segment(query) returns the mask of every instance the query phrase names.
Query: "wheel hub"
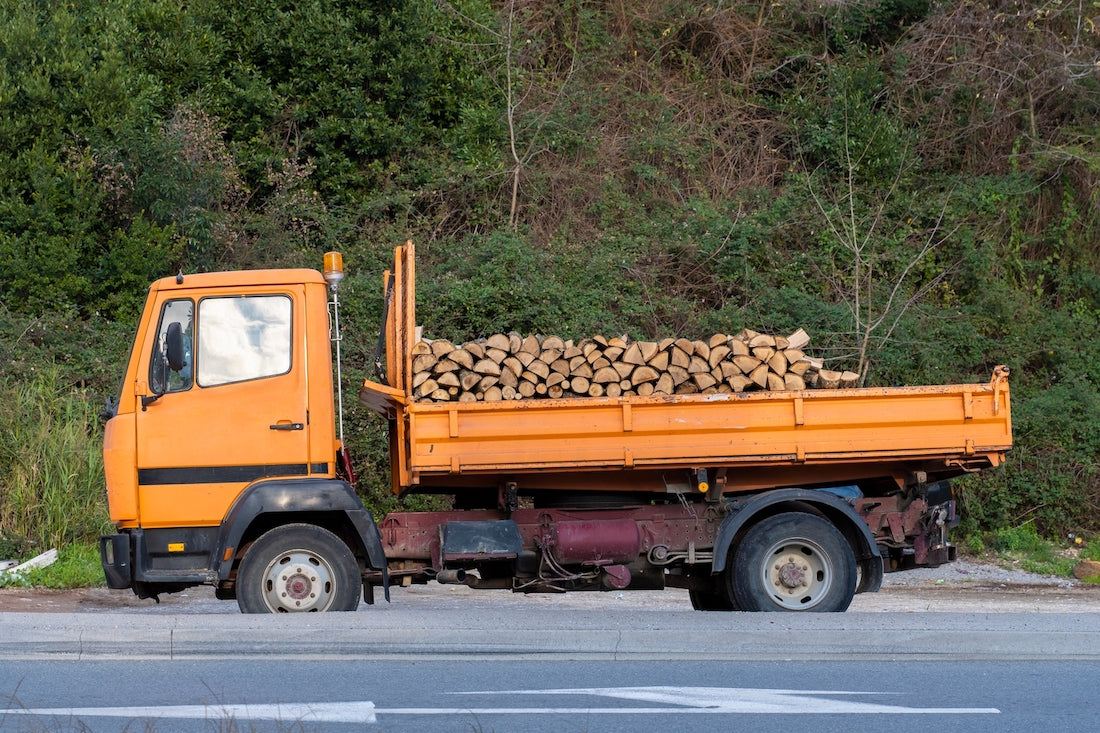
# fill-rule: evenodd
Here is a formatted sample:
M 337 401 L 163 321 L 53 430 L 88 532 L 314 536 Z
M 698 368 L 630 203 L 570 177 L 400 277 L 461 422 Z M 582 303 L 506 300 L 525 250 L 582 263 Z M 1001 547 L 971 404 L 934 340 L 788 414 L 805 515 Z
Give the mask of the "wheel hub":
M 770 592 L 771 600 L 783 608 L 793 610 L 805 610 L 815 607 L 826 596 L 833 582 L 830 569 L 823 551 L 816 543 L 804 538 L 790 538 L 777 543 L 768 554 L 770 560 L 762 568 L 762 579 Z
M 806 587 L 808 583 L 809 566 L 795 557 L 790 556 L 775 564 L 775 585 L 785 589 L 797 589 Z
M 317 581 L 316 575 L 309 575 L 304 567 L 296 566 L 291 573 L 282 576 L 282 580 L 284 585 L 283 595 L 295 601 L 300 601 L 314 596 L 313 591 L 313 586 Z

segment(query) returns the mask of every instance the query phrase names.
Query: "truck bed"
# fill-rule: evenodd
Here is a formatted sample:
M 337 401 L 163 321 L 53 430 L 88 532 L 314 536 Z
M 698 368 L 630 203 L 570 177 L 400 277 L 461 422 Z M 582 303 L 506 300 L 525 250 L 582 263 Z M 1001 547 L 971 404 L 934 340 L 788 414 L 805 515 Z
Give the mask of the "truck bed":
M 405 489 L 433 478 L 483 474 L 515 477 L 530 473 L 662 469 L 722 466 L 731 468 L 727 490 L 754 488 L 751 469 L 787 466 L 797 483 L 822 483 L 842 465 L 848 478 L 922 470 L 942 478 L 999 464 L 1011 443 L 1008 390 L 1003 371 L 997 373 L 989 384 L 649 397 L 548 399 L 485 403 L 422 403 L 393 399 L 395 423 L 407 476 Z M 366 382 L 361 397 L 365 404 L 379 404 L 378 384 Z M 761 485 L 774 485 L 776 475 L 771 471 Z
M 741 491 L 778 485 L 812 485 L 873 478 L 889 478 L 901 485 L 915 471 L 924 471 L 931 481 L 998 465 L 1011 445 L 1008 370 L 999 366 L 988 383 L 939 386 L 752 392 L 729 394 L 599 398 L 528 399 L 510 401 L 437 403 L 413 400 L 407 388 L 415 330 L 412 246 L 407 244 L 398 254 L 392 274 L 386 327 L 387 371 L 392 387 L 367 380 L 360 391 L 360 402 L 390 419 L 395 493 L 422 487 L 491 487 L 510 481 L 532 489 L 592 488 L 591 472 L 607 472 L 606 481 L 597 482 L 602 490 L 680 491 L 683 472 L 672 469 L 723 468 L 723 491 Z

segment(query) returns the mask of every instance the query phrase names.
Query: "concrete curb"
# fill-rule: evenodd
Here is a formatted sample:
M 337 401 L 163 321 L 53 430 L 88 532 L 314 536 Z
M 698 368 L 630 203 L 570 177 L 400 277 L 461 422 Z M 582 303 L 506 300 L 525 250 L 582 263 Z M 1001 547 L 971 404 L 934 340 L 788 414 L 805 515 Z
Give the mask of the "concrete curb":
M 1100 617 L 1095 614 L 859 614 L 818 615 L 661 613 L 631 612 L 610 617 L 590 612 L 550 613 L 502 613 L 491 619 L 474 619 L 449 611 L 384 614 L 359 613 L 292 616 L 191 615 L 8 613 L 0 616 L 0 659 L 175 659 L 271 657 L 352 658 L 484 658 L 765 660 L 858 659 L 1100 659 Z

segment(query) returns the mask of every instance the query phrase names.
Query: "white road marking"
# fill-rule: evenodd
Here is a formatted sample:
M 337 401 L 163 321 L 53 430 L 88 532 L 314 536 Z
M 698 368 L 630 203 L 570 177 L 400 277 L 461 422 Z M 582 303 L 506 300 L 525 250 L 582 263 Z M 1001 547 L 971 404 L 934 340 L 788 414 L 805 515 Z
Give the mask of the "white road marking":
M 376 723 L 374 703 L 366 701 L 358 702 L 300 703 L 160 706 L 19 709 L 11 708 L 0 710 L 0 718 L 6 715 L 28 715 L 46 717 L 84 718 L 97 717 L 115 717 L 131 719 L 195 719 L 220 721 L 225 720 L 269 720 L 287 723 Z
M 606 715 L 697 714 L 999 714 L 998 708 L 958 708 L 901 706 L 836 699 L 858 695 L 892 695 L 897 693 L 842 691 L 775 690 L 744 688 L 684 687 L 626 687 L 608 688 L 458 692 L 453 695 L 539 695 L 584 695 L 652 703 L 651 707 L 460 707 L 377 708 L 369 701 L 310 703 L 114 707 L 94 708 L 71 708 L 9 709 L 0 711 L 0 715 L 25 715 L 73 718 L 114 717 L 133 719 L 273 720 L 285 723 L 376 723 L 376 715 L 528 715 L 551 714 Z
M 646 710 L 650 712 L 766 713 L 809 714 L 829 713 L 920 714 L 995 714 L 1001 711 L 996 708 L 945 708 L 901 706 L 832 699 L 828 698 L 861 695 L 873 696 L 897 694 L 859 691 L 811 690 L 774 690 L 770 689 L 660 686 L 655 687 L 599 688 L 582 688 L 547 690 L 520 690 L 485 693 L 455 693 L 462 694 L 589 695 L 608 697 L 682 707 Z

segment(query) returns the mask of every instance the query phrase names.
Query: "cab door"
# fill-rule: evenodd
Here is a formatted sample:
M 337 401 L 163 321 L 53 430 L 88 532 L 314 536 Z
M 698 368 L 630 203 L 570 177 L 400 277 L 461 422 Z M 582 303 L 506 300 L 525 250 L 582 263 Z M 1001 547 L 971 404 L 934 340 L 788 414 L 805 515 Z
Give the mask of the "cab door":
M 136 417 L 138 492 L 143 527 L 211 526 L 219 524 L 242 489 L 254 480 L 275 476 L 301 476 L 309 474 L 309 426 L 305 345 L 305 301 L 303 285 L 291 285 L 235 292 L 211 289 L 199 295 L 165 292 L 159 304 L 159 314 L 136 385 L 140 403 Z

